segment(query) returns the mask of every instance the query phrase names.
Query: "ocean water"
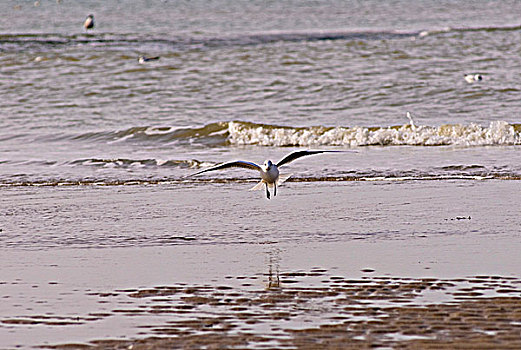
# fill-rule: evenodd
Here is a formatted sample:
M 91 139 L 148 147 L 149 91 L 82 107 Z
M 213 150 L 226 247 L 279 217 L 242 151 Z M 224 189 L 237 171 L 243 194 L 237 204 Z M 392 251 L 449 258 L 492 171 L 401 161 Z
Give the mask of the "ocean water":
M 7 14 L 0 24 L 0 95 L 0 183 L 5 186 L 41 184 L 110 183 L 177 181 L 180 187 L 191 181 L 178 179 L 201 167 L 232 159 L 246 159 L 263 163 L 265 158 L 278 158 L 296 148 L 358 150 L 358 155 L 298 165 L 296 170 L 306 169 L 305 177 L 309 182 L 321 178 L 351 179 L 388 177 L 401 178 L 491 177 L 517 180 L 521 175 L 519 110 L 521 106 L 519 81 L 521 29 L 517 15 L 521 3 L 514 1 L 321 1 L 215 1 L 124 1 L 104 2 L 8 1 L 0 3 L 1 12 Z M 252 177 L 251 172 L 236 171 L 208 174 L 203 179 Z M 86 32 L 81 24 L 88 13 L 95 15 L 95 28 Z M 469 72 L 481 74 L 484 80 L 468 84 L 462 77 Z M 138 55 L 160 56 L 160 60 L 139 64 Z

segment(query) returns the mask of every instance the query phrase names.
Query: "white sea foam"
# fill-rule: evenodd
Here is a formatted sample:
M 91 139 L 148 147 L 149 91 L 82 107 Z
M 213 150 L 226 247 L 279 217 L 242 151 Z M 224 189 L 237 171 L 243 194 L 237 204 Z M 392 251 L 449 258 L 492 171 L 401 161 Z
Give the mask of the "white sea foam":
M 159 135 L 168 134 L 180 128 L 168 127 L 148 127 L 144 130 L 144 134 L 149 135 Z
M 229 137 L 229 143 L 237 145 L 289 146 L 346 146 L 351 147 L 377 145 L 385 146 L 389 145 L 396 146 L 403 145 L 426 146 L 454 145 L 463 146 L 512 145 L 521 145 L 521 136 L 512 125 L 503 121 L 494 121 L 487 127 L 472 123 L 468 125 L 455 124 L 436 126 L 417 126 L 413 124 L 391 127 L 377 127 L 373 128 L 361 127 L 336 127 L 332 128 L 320 127 L 309 127 L 303 128 L 281 127 L 266 125 L 260 125 L 238 122 L 230 122 L 228 127 Z

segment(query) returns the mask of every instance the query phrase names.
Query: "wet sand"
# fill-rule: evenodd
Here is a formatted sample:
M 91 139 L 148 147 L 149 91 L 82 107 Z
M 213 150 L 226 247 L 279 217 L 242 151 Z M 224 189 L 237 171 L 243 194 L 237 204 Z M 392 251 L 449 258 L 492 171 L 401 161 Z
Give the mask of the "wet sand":
M 409 348 L 470 347 L 518 348 L 521 343 L 521 281 L 517 272 L 521 265 L 520 244 L 503 239 L 455 237 L 434 237 L 395 241 L 323 243 L 294 246 L 286 244 L 251 244 L 246 245 L 87 249 L 61 249 L 50 254 L 38 251 L 2 252 L 2 312 L 0 332 L 3 348 L 33 345 L 49 348 L 184 348 L 208 346 L 215 348 L 313 348 L 317 346 L 331 348 L 388 346 Z M 502 261 L 502 254 L 518 258 Z
M 517 218 L 507 208 L 501 216 L 490 193 L 501 193 L 518 186 L 516 181 L 503 182 L 426 182 L 418 184 L 359 184 L 347 186 L 318 183 L 311 186 L 294 184 L 284 188 L 278 203 L 253 199 L 238 207 L 239 199 L 259 193 L 242 192 L 242 184 L 230 184 L 216 192 L 214 184 L 173 190 L 167 186 L 116 186 L 110 187 L 2 189 L 11 214 L 2 228 L 5 242 L 13 242 L 16 226 L 20 235 L 39 235 L 34 247 L 4 245 L 0 253 L 0 298 L 0 348 L 31 347 L 64 349 L 71 348 L 124 348 L 143 349 L 166 348 L 374 348 L 519 348 L 521 344 L 521 243 L 515 227 Z M 309 196 L 315 202 L 295 202 L 295 208 L 313 207 L 320 213 L 330 212 L 331 225 L 319 230 L 320 217 L 302 218 L 300 222 L 265 222 L 271 231 L 263 235 L 256 225 L 251 233 L 241 225 L 252 219 L 241 214 L 263 206 L 269 214 L 286 210 L 296 218 L 299 212 L 284 207 L 289 201 Z M 182 230 L 182 213 L 167 216 L 170 203 L 175 208 L 200 202 L 200 207 L 209 209 L 208 200 L 220 198 L 228 194 L 228 203 L 215 202 L 213 219 L 203 212 L 208 231 L 198 236 L 193 235 L 193 226 Z M 218 218 L 226 231 L 233 215 L 238 215 L 236 237 L 242 233 L 243 242 L 211 237 L 218 229 Z M 379 208 L 377 215 L 361 215 L 358 227 L 346 218 L 341 222 L 347 232 L 342 239 L 336 216 Z M 63 239 L 87 237 L 92 232 L 90 243 L 74 247 L 59 244 L 59 232 L 65 232 Z M 176 226 L 168 234 L 185 239 L 166 240 L 160 245 L 157 240 L 172 221 Z M 150 231 L 141 238 L 139 219 L 148 223 Z M 489 199 L 481 202 L 464 198 L 462 192 Z M 366 235 L 352 229 L 370 226 L 372 221 L 374 229 Z M 110 208 L 122 218 L 109 225 Z M 291 239 L 290 230 L 301 229 L 301 239 Z M 111 231 L 118 239 L 108 237 L 104 248 L 101 237 Z M 20 212 L 33 212 L 33 217 L 25 217 L 25 231 Z M 100 214 L 99 235 L 92 213 Z M 172 191 L 179 198 L 185 198 L 183 203 L 172 202 Z M 450 212 L 435 213 L 444 204 L 451 208 Z M 118 247 L 118 242 L 125 236 L 132 242 Z M 406 198 L 409 205 L 395 205 Z M 329 212 L 320 210 L 330 202 Z M 306 225 L 314 220 L 318 222 L 316 226 Z M 51 206 L 60 209 L 51 214 Z M 334 239 L 327 239 L 329 229 Z M 392 226 L 399 228 L 393 236 Z M 223 211 L 233 207 L 234 213 Z M 42 232 L 33 232 L 39 225 Z M 73 205 L 78 211 L 67 210 Z M 374 201 L 380 193 L 380 202 Z

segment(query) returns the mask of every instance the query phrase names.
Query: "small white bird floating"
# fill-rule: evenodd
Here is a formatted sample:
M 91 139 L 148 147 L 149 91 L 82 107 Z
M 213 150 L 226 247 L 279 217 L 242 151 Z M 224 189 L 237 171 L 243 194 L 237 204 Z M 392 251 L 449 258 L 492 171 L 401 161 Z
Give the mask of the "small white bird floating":
M 252 162 L 244 161 L 233 161 L 220 164 L 198 172 L 188 176 L 194 176 L 205 172 L 224 169 L 234 167 L 256 170 L 260 172 L 261 180 L 257 185 L 249 190 L 260 190 L 265 185 L 267 198 L 270 199 L 270 195 L 269 188 L 273 188 L 273 196 L 276 196 L 277 190 L 277 186 L 281 184 L 288 179 L 291 175 L 280 177 L 279 168 L 280 167 L 302 157 L 312 155 L 323 153 L 327 153 L 346 152 L 344 151 L 333 151 L 335 150 L 327 151 L 328 150 L 320 151 L 311 151 L 303 150 L 290 153 L 283 158 L 275 165 L 271 160 L 266 160 L 262 166 L 260 166 Z
M 161 58 L 159 56 L 155 57 L 153 57 L 139 56 L 138 60 L 139 64 L 145 64 L 146 62 L 158 60 Z
M 464 78 L 467 83 L 472 83 L 476 82 L 481 81 L 483 80 L 483 76 L 479 74 L 466 74 L 465 73 Z
M 86 31 L 88 31 L 88 29 L 93 29 L 94 27 L 94 16 L 91 14 L 89 14 L 85 20 L 83 25 Z

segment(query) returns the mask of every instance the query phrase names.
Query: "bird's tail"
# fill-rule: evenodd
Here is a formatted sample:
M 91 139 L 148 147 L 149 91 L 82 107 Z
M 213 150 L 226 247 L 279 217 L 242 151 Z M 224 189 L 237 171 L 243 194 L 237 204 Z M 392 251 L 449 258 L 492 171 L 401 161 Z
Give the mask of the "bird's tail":
M 280 186 L 281 185 L 290 178 L 293 174 L 287 174 L 289 175 L 279 176 L 279 177 L 277 181 L 277 186 Z
M 250 191 L 262 190 L 266 184 L 267 183 L 263 180 L 260 181 L 260 182 L 250 189 Z M 279 177 L 277 181 L 277 186 L 279 186 L 292 176 L 292 174 L 287 174 L 289 175 L 281 176 Z M 273 184 L 268 184 L 269 189 L 270 188 L 273 188 Z
M 260 182 L 250 189 L 250 191 L 262 190 L 264 185 L 265 185 L 265 181 L 263 180 L 260 181 Z

